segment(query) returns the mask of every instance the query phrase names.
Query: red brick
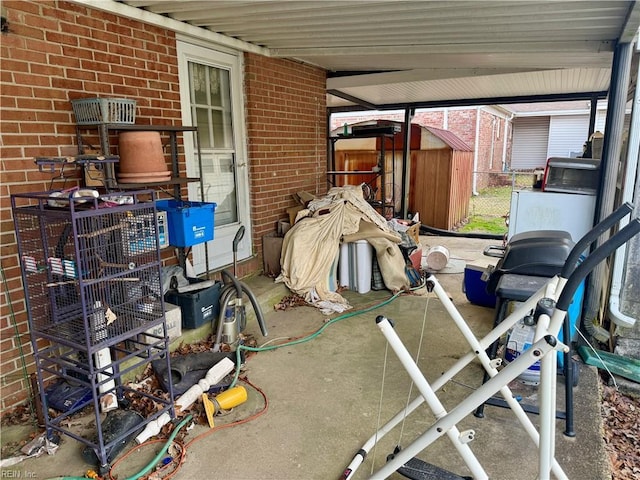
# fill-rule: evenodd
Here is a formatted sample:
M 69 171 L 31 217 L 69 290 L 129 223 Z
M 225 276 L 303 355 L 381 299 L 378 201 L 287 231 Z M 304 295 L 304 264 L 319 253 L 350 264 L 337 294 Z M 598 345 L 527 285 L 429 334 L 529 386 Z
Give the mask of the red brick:
M 58 32 L 46 32 L 45 37 L 47 41 L 56 44 L 60 44 L 72 46 L 78 46 L 78 38 L 76 35 Z
M 58 155 L 62 146 L 72 146 L 76 143 L 74 120 L 69 99 L 102 95 L 114 95 L 137 99 L 139 104 L 137 124 L 180 124 L 181 112 L 174 32 L 69 2 L 46 3 L 34 1 L 18 2 L 25 13 L 24 38 L 8 35 L 0 47 L 4 69 L 9 66 L 9 75 L 3 74 L 3 120 L 21 129 L 3 133 L 2 157 L 6 169 L 0 191 L 2 201 L 0 227 L 9 226 L 9 233 L 2 237 L 3 260 L 13 260 L 9 281 L 16 296 L 21 290 L 15 243 L 7 200 L 9 194 L 42 190 L 49 187 L 51 175 L 37 171 L 32 157 L 46 155 Z M 285 208 L 294 204 L 290 193 L 303 189 L 320 194 L 326 191 L 326 182 L 321 180 L 326 164 L 324 131 L 325 105 L 325 71 L 282 59 L 271 59 L 247 53 L 245 67 L 245 84 L 248 149 L 251 199 L 256 208 L 252 213 L 255 234 L 252 240 L 258 256 L 239 265 L 240 274 L 253 273 L 261 268 L 261 248 L 260 235 L 273 230 L 276 220 L 287 216 Z M 3 409 L 23 392 L 5 396 L 3 391 Z M 183 149 L 181 148 L 179 171 L 185 172 Z M 20 312 L 21 328 L 26 328 L 26 311 Z M 15 95 L 4 92 L 4 86 L 12 83 Z M 162 258 L 175 264 L 175 258 L 167 254 Z M 275 178 L 272 174 L 274 167 L 281 171 Z M 95 141 L 96 137 L 87 134 L 86 138 Z M 26 45 L 27 38 L 32 51 Z

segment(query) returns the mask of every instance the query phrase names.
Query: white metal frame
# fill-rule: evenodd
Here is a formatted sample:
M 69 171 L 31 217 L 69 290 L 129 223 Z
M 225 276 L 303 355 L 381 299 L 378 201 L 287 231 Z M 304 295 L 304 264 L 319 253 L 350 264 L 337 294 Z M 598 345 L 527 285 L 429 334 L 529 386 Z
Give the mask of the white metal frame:
M 460 432 L 455 425 L 495 394 L 500 393 L 538 449 L 538 478 L 551 478 L 551 472 L 558 479 L 568 479 L 555 457 L 556 379 L 557 370 L 556 351 L 568 352 L 569 348 L 557 339 L 567 311 L 556 304 L 566 286 L 572 297 L 577 286 L 594 267 L 640 231 L 640 218 L 635 219 L 591 254 L 578 268 L 575 261 L 588 245 L 632 211 L 631 204 L 625 204 L 595 227 L 576 244 L 561 274 L 553 278 L 497 325 L 494 329 L 481 339 L 477 339 L 445 291 L 433 275 L 427 278 L 427 288 L 432 289 L 472 349 L 432 383 L 428 382 L 395 331 L 390 320 L 382 316 L 376 318 L 376 323 L 420 392 L 418 396 L 377 431 L 356 454 L 343 473 L 341 480 L 350 480 L 378 441 L 393 429 L 426 401 L 436 418 L 435 422 L 408 446 L 401 449 L 380 469 L 372 475 L 371 479 L 383 479 L 388 477 L 440 437 L 446 435 L 460 454 L 475 479 L 488 479 L 487 475 L 468 445 L 476 434 L 471 430 Z M 550 305 L 538 315 L 534 343 L 515 360 L 499 370 L 501 359 L 490 359 L 486 350 L 531 311 L 545 305 Z M 435 393 L 477 358 L 491 378 L 447 413 Z M 523 373 L 540 359 L 539 413 L 540 429 L 535 427 L 508 387 L 509 383 Z M 564 298 L 560 301 L 568 305 Z

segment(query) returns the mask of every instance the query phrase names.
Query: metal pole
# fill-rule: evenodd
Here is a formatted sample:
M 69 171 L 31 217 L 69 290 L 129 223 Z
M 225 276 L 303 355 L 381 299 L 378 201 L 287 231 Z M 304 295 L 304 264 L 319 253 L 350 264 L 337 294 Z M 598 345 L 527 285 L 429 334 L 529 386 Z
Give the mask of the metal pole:
M 587 140 L 590 139 L 591 135 L 594 133 L 595 129 L 596 118 L 597 112 L 597 106 L 598 98 L 595 94 L 591 99 L 590 104 L 590 115 L 588 131 Z
M 631 43 L 620 43 L 615 49 L 612 69 L 611 82 L 606 121 L 606 125 L 600 169 L 600 182 L 596 204 L 596 216 L 594 224 L 603 219 L 613 211 L 616 189 L 618 170 L 621 152 L 622 135 L 630 74 L 630 65 L 633 51 Z M 595 332 L 594 324 L 599 312 L 606 269 L 604 264 L 600 264 L 590 273 L 584 311 L 584 328 L 593 336 Z M 604 232 L 592 246 L 592 251 L 609 239 L 609 232 Z
M 407 108 L 405 109 L 404 124 L 404 129 L 402 167 L 402 189 L 401 210 L 402 218 L 405 219 L 408 217 L 409 189 L 410 185 L 410 165 L 411 143 L 411 122 L 416 109 Z

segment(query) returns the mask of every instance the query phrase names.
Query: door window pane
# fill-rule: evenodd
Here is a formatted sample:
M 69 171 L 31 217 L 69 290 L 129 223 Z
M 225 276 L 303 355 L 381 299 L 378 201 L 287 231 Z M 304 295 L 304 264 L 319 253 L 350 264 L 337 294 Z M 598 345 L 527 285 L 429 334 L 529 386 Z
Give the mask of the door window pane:
M 199 128 L 202 148 L 222 148 L 226 149 L 233 148 L 233 131 L 229 82 L 229 71 L 215 67 L 189 62 L 189 71 L 191 75 L 191 83 L 192 115 L 196 124 Z
M 215 224 L 218 226 L 230 224 L 234 223 L 238 221 L 236 190 L 236 178 L 234 164 L 232 155 L 216 155 L 212 158 L 203 157 L 208 161 L 203 162 L 203 182 L 205 186 L 205 198 L 209 201 L 213 201 L 217 203 L 215 214 Z
M 211 135 L 207 132 L 209 132 L 211 128 L 209 118 L 209 111 L 204 108 L 199 108 L 195 108 L 196 121 L 195 125 L 197 125 L 199 130 L 200 136 L 200 145 L 202 149 L 210 148 L 214 146 L 211 141 Z
M 218 67 L 189 62 L 191 102 L 191 110 L 194 124 L 198 127 L 202 157 L 202 174 L 205 200 L 217 203 L 215 224 L 219 226 L 238 222 L 237 180 L 234 159 L 235 153 L 233 133 L 229 71 Z
M 195 104 L 207 104 L 207 66 L 191 63 L 190 62 L 189 67 L 191 82 L 192 99 Z
M 226 72 L 219 69 L 211 69 L 209 78 L 210 88 L 210 105 L 215 106 L 222 106 L 221 84 L 220 80 L 221 72 Z
M 214 144 L 221 147 L 231 147 L 232 137 L 231 119 L 230 112 L 216 111 L 212 111 L 213 134 L 214 140 Z

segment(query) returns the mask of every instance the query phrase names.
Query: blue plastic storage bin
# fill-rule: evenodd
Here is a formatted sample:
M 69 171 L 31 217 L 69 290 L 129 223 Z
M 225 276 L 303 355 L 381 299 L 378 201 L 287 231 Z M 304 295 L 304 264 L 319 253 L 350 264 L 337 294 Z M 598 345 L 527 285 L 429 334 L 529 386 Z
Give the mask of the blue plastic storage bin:
M 156 200 L 156 209 L 167 212 L 170 245 L 178 247 L 187 247 L 213 240 L 214 236 L 214 218 L 216 203 L 197 202 L 170 200 Z

